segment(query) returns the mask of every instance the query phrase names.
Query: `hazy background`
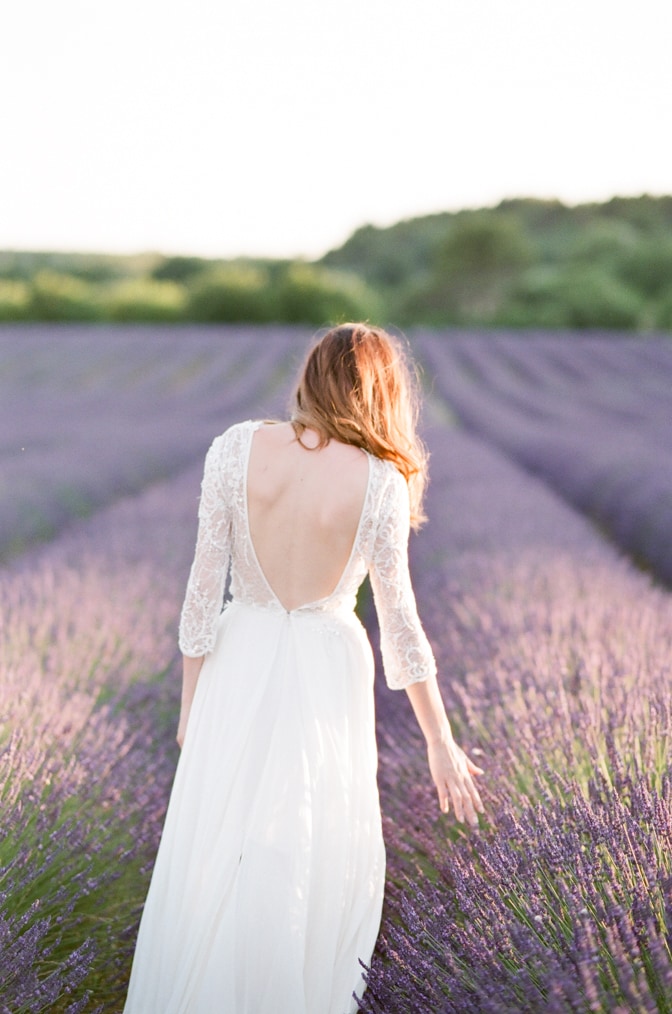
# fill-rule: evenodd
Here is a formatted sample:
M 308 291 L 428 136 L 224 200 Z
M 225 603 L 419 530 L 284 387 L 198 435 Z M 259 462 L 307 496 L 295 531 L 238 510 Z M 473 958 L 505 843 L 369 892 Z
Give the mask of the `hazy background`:
M 566 202 L 601 201 L 615 194 L 672 193 L 672 78 L 669 54 L 672 8 L 665 0 L 643 0 L 635 6 L 588 0 L 545 6 L 534 0 L 454 2 L 450 0 L 252 0 L 244 3 L 207 0 L 61 0 L 23 0 L 3 11 L 0 69 L 3 156 L 0 160 L 0 248 L 192 253 L 210 256 L 318 257 L 367 221 L 383 225 L 418 214 L 493 204 L 510 196 L 558 197 Z

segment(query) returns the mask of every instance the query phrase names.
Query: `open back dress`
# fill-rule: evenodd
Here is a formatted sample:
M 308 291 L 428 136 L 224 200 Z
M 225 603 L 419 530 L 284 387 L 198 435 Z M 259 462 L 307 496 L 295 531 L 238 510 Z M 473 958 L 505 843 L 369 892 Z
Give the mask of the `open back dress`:
M 385 860 L 376 774 L 372 651 L 354 609 L 357 590 L 369 572 L 381 630 L 381 646 L 387 685 L 396 689 L 427 678 L 434 668 L 432 652 L 419 622 L 408 570 L 409 499 L 406 481 L 391 463 L 368 455 L 368 484 L 359 524 L 347 565 L 331 595 L 290 610 L 285 609 L 262 573 L 251 538 L 247 507 L 247 470 L 253 433 L 263 422 L 247 422 L 233 426 L 214 441 L 207 455 L 201 494 L 197 543 L 180 622 L 180 649 L 186 656 L 204 657 L 137 942 L 124 1014 L 353 1014 L 364 988 L 361 962 L 369 964 L 379 929 L 384 885 Z M 221 609 L 230 566 L 230 601 Z

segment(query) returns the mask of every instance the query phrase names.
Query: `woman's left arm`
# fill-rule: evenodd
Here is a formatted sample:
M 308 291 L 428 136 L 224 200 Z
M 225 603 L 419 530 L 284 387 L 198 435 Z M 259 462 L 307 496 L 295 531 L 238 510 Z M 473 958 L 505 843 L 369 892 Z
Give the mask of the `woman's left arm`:
M 194 657 L 183 655 L 183 673 L 180 714 L 176 739 L 181 749 L 183 744 L 192 704 L 199 676 L 205 657 L 206 656 Z
M 225 464 L 226 434 L 213 441 L 206 457 L 198 512 L 199 520 L 196 547 L 180 619 L 179 646 L 183 656 L 183 674 L 180 716 L 176 740 L 182 746 L 198 680 L 204 659 L 214 646 L 216 621 L 221 611 L 230 551 L 230 512 L 223 480 Z

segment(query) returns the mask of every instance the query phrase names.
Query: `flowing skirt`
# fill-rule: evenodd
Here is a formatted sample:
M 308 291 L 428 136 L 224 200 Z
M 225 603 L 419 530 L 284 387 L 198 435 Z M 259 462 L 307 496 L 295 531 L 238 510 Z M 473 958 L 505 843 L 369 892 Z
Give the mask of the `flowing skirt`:
M 201 671 L 137 942 L 125 1014 L 354 1014 L 364 986 L 360 961 L 369 964 L 380 925 L 385 861 L 376 777 L 372 654 L 365 632 L 353 613 L 274 610 L 235 602 L 226 607 L 219 621 L 216 643 Z

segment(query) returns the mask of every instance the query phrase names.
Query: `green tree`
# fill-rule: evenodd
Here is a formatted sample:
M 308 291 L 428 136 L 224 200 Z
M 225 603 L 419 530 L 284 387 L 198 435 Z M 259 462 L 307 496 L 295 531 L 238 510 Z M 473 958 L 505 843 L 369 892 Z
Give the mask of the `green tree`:
M 125 280 L 109 289 L 105 303 L 105 313 L 110 320 L 120 322 L 163 322 L 177 321 L 183 318 L 187 302 L 187 295 L 185 287 L 175 282 L 143 278 Z
M 619 278 L 628 286 L 655 300 L 667 290 L 672 282 L 672 236 L 645 238 L 638 243 L 623 251 L 622 255 L 616 259 L 615 271 Z
M 670 285 L 658 302 L 655 309 L 654 326 L 663 330 L 672 332 L 672 285 Z
M 323 324 L 363 319 L 377 315 L 379 299 L 355 276 L 318 267 L 307 263 L 295 262 L 289 266 L 277 282 L 277 300 L 280 320 L 287 323 L 304 323 L 316 326 Z
M 433 272 L 428 281 L 421 284 L 407 296 L 400 308 L 403 317 L 431 322 L 478 323 L 493 321 L 497 318 L 513 282 L 533 257 L 533 248 L 515 216 L 492 211 L 459 215 L 436 254 Z
M 24 281 L 0 279 L 0 321 L 16 321 L 25 319 L 29 316 L 31 295 L 30 287 Z
M 102 319 L 102 310 L 97 291 L 91 284 L 67 274 L 61 274 L 47 269 L 39 272 L 33 279 L 31 289 L 30 316 L 35 319 L 47 321 L 88 321 Z
M 276 319 L 277 310 L 274 292 L 270 284 L 268 272 L 255 266 L 242 263 L 233 263 L 217 267 L 197 276 L 188 289 L 189 293 L 186 315 L 188 319 L 204 322 L 245 322 L 264 323 Z
M 566 259 L 569 263 L 593 265 L 599 263 L 602 267 L 612 270 L 617 264 L 631 256 L 637 248 L 639 236 L 635 228 L 627 222 L 616 220 L 597 220 L 589 224 L 577 234 L 568 249 Z
M 599 264 L 566 266 L 557 268 L 535 268 L 525 273 L 513 291 L 509 302 L 502 313 L 502 322 L 515 326 L 624 329 L 633 329 L 639 326 L 643 310 L 643 300 L 639 294 L 621 284 Z
M 212 266 L 208 260 L 200 257 L 190 256 L 171 256 L 173 257 L 162 258 L 152 272 L 152 277 L 157 280 L 184 283 L 189 282 Z

